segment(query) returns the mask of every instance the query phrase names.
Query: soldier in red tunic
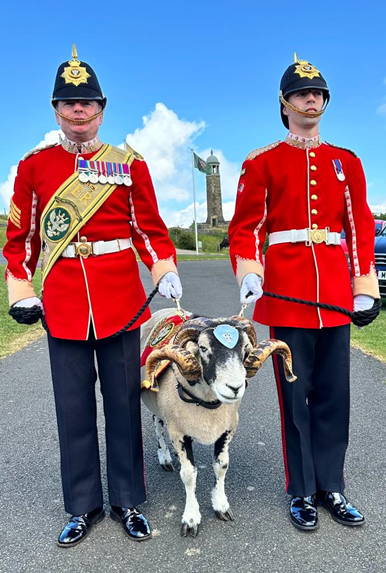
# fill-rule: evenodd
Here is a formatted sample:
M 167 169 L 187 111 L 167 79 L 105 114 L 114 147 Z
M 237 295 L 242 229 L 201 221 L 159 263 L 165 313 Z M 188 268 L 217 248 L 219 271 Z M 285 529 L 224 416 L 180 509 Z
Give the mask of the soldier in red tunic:
M 253 319 L 271 327 L 271 336 L 287 342 L 293 354 L 293 367 L 298 379 L 294 384 L 287 384 L 281 366 L 274 358 L 274 368 L 281 412 L 283 445 L 287 492 L 291 495 L 290 518 L 294 526 L 302 530 L 315 530 L 318 526 L 317 501 L 327 508 L 336 521 L 345 525 L 362 525 L 365 517 L 344 497 L 344 463 L 349 431 L 349 380 L 350 318 L 341 313 L 263 296 L 263 290 L 275 294 L 334 305 L 366 314 L 380 296 L 374 264 L 374 220 L 366 201 L 366 184 L 361 162 L 352 151 L 321 142 L 319 134 L 319 121 L 329 102 L 330 94 L 327 84 L 320 71 L 307 61 L 299 61 L 295 54 L 295 63 L 289 66 L 282 77 L 280 89 L 281 118 L 289 132 L 285 139 L 250 153 L 243 164 L 238 187 L 235 214 L 229 228 L 231 262 L 241 288 L 241 303 L 256 302 Z M 340 244 L 340 234 L 343 228 L 346 234 L 353 278 L 353 287 L 345 256 Z M 263 245 L 267 234 L 269 238 L 269 246 L 263 263 Z
M 74 46 L 72 59 L 58 68 L 52 99 L 57 121 L 65 135 L 61 144 L 30 153 L 19 164 L 11 206 L 7 232 L 8 240 L 3 252 L 8 261 L 6 273 L 12 316 L 20 322 L 31 323 L 39 319 L 43 312 L 49 330 L 48 339 L 59 434 L 62 480 L 65 508 L 72 516 L 58 538 L 61 547 L 72 547 L 84 539 L 91 527 L 105 516 L 102 493 L 96 420 L 95 384 L 97 379 L 96 358 L 104 405 L 110 516 L 121 524 L 130 539 L 140 541 L 151 538 L 149 523 L 136 506 L 146 500 L 140 414 L 140 367 L 139 326 L 150 317 L 148 308 L 127 331 L 116 337 L 110 336 L 124 328 L 137 313 L 146 299 L 132 245 L 134 246 L 163 296 L 180 298 L 182 291 L 176 268 L 175 250 L 159 212 L 148 168 L 140 155 L 130 148 L 124 151 L 102 143 L 98 136 L 106 101 L 94 71 L 88 64 L 79 61 Z M 42 278 L 42 299 L 37 298 L 31 283 L 42 247 L 43 253 Z

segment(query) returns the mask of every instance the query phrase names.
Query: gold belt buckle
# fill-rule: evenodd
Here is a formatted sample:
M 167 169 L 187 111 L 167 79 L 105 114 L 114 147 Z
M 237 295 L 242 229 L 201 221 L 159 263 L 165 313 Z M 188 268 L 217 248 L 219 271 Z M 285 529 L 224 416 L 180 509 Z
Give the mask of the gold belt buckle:
M 324 242 L 327 244 L 327 238 L 326 229 L 314 229 L 310 231 L 310 241 L 317 244 Z
M 93 250 L 91 243 L 87 243 L 87 238 L 85 237 L 81 237 L 81 242 L 76 248 L 76 255 L 77 255 L 83 258 L 87 258 L 88 256 L 92 254 Z

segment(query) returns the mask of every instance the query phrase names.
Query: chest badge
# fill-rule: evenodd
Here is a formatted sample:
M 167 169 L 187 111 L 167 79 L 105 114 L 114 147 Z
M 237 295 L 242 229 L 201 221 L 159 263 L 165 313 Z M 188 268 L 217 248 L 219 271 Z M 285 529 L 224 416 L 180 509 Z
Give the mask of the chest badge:
M 67 209 L 60 207 L 56 207 L 48 212 L 44 220 L 44 228 L 46 236 L 52 241 L 55 242 L 60 240 L 66 236 L 70 228 L 71 222 L 71 216 Z
M 345 176 L 343 170 L 342 164 L 340 159 L 333 159 L 332 161 L 333 165 L 337 178 L 339 181 L 343 181 L 345 180 Z

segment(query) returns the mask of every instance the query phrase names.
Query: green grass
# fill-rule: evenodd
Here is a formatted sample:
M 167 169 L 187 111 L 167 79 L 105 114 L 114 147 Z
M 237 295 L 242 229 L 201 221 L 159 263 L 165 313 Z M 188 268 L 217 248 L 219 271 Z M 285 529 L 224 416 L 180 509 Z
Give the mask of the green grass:
M 0 250 L 2 250 L 5 244 L 6 240 L 6 227 L 0 226 Z
M 224 252 L 220 253 L 209 253 L 207 252 L 196 255 L 194 251 L 194 254 L 178 254 L 177 257 L 177 262 L 180 261 L 186 261 L 209 260 L 213 260 L 222 259 L 229 260 L 229 254 Z
M 9 316 L 8 311 L 8 294 L 6 285 L 4 278 L 5 265 L 0 265 L 0 354 L 0 359 L 20 349 L 41 336 L 45 332 L 40 322 L 34 325 L 20 325 Z M 40 289 L 40 269 L 37 270 L 34 280 L 35 291 L 38 293 Z
M 375 321 L 361 330 L 351 324 L 351 340 L 352 346 L 362 349 L 366 353 L 373 355 L 384 362 L 386 362 L 386 301 L 383 302 L 383 307 L 380 314 Z

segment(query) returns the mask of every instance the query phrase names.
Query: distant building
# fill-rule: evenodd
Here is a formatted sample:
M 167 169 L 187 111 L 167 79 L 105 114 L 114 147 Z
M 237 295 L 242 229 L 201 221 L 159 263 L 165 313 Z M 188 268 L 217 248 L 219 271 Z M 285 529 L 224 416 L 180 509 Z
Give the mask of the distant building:
M 222 228 L 227 227 L 229 223 L 224 220 L 222 205 L 221 186 L 220 167 L 220 163 L 217 157 L 213 155 L 213 149 L 210 156 L 207 159 L 208 173 L 206 176 L 207 211 L 207 218 L 205 223 L 198 223 L 198 228 L 201 230 L 208 229 L 214 229 L 218 227 Z

